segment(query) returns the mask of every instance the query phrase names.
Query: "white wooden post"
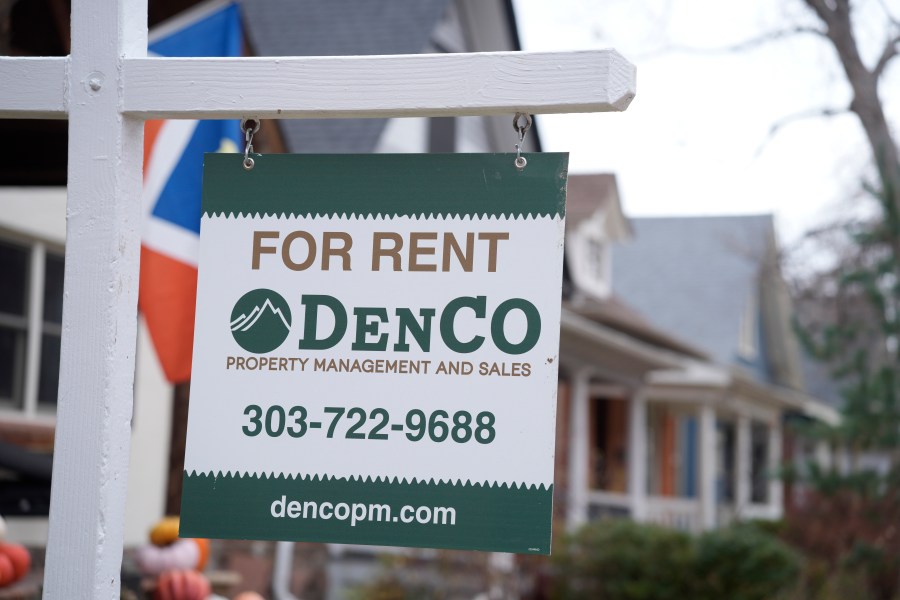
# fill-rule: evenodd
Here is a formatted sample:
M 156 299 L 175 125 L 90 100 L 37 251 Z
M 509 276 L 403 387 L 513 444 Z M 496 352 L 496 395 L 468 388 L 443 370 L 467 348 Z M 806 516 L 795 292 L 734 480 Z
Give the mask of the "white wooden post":
M 575 372 L 572 379 L 572 388 L 570 396 L 568 488 L 567 526 L 571 531 L 587 523 L 588 511 L 588 501 L 587 497 L 589 484 L 590 442 L 589 428 L 590 374 L 588 370 L 582 369 Z
M 643 390 L 637 390 L 630 401 L 628 449 L 628 480 L 632 519 L 639 522 L 646 521 L 648 451 L 647 428 L 647 400 Z
M 814 459 L 819 468 L 825 471 L 831 470 L 833 467 L 834 459 L 832 447 L 826 440 L 818 440 L 815 445 L 814 452 Z
M 569 475 L 568 504 L 566 508 L 566 523 L 571 531 L 587 523 L 588 510 L 587 501 L 589 459 L 591 451 L 590 430 L 590 371 L 581 368 L 572 376 L 572 390 L 569 400 Z
M 122 59 L 146 56 L 146 3 L 138 0 L 73 1 L 72 12 L 72 50 L 68 71 L 69 153 L 65 284 L 59 393 L 44 598 L 118 598 L 130 438 L 137 319 L 136 312 L 139 266 L 143 119 L 121 116 Z
M 736 434 L 736 467 L 735 500 L 736 515 L 740 518 L 744 517 L 750 504 L 751 492 L 751 478 L 752 474 L 751 463 L 751 420 L 746 414 L 740 414 L 737 419 Z
M 776 418 L 769 426 L 769 441 L 768 445 L 769 465 L 769 487 L 768 491 L 769 499 L 769 513 L 771 518 L 776 519 L 782 517 L 784 506 L 784 487 L 780 472 L 781 468 L 783 451 L 782 430 L 781 424 Z
M 26 368 L 24 387 L 24 411 L 26 416 L 34 416 L 37 411 L 37 399 L 39 390 L 40 360 L 43 326 L 43 307 L 45 275 L 46 245 L 38 241 L 32 248 L 29 265 L 30 277 L 28 326 L 26 347 L 27 351 Z
M 626 109 L 635 94 L 635 68 L 612 49 L 570 53 L 484 53 L 373 57 L 292 57 L 193 59 L 146 58 L 146 0 L 72 0 L 72 52 L 68 58 L 0 57 L 0 118 L 70 118 L 66 257 L 60 386 L 45 584 L 45 598 L 117 598 L 119 593 L 135 350 L 143 120 L 150 118 L 285 118 L 451 116 L 618 111 Z M 581 455 L 583 484 L 586 492 L 587 460 Z
M 716 488 L 716 422 L 715 409 L 709 404 L 703 403 L 699 411 L 699 458 L 700 466 L 699 470 L 700 480 L 700 524 L 703 529 L 714 529 L 717 523 Z

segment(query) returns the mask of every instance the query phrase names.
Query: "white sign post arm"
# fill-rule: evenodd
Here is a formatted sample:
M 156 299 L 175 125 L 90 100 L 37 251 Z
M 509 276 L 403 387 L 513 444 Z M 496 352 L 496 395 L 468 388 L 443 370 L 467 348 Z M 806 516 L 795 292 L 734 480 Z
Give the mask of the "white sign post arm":
M 333 57 L 175 58 L 149 58 L 124 60 L 124 111 L 148 118 L 226 119 L 252 115 L 261 118 L 341 118 L 498 115 L 520 112 L 535 114 L 624 111 L 635 95 L 635 67 L 613 49 L 562 53 L 531 53 L 509 52 Z
M 384 117 L 586 112 L 625 110 L 635 93 L 635 68 L 614 51 L 543 54 L 517 53 L 335 58 L 146 59 L 146 0 L 72 1 L 72 55 L 68 58 L 0 58 L 0 118 L 70 118 L 65 293 L 60 388 L 45 587 L 45 598 L 116 598 L 119 593 L 135 350 L 143 119 L 152 118 L 230 118 L 244 115 L 265 118 Z
M 44 599 L 113 598 L 119 597 L 134 377 L 141 214 L 143 119 L 121 115 L 121 58 L 146 56 L 146 2 L 127 0 L 72 2 L 72 51 L 67 70 L 69 132 L 66 261 L 59 391 Z

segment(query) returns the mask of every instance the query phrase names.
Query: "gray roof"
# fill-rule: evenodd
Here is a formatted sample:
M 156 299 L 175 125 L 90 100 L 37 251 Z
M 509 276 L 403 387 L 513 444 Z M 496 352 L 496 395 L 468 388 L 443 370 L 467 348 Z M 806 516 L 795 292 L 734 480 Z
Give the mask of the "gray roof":
M 448 0 L 241 0 L 241 9 L 247 37 L 255 54 L 259 56 L 334 56 L 400 54 L 420 53 L 426 50 L 433 32 L 447 8 Z M 375 147 L 385 125 L 385 119 L 285 120 L 280 123 L 288 151 L 326 153 L 369 152 Z
M 635 234 L 633 241 L 614 246 L 612 254 L 614 292 L 649 319 L 652 324 L 707 352 L 717 361 L 726 364 L 739 364 L 750 369 L 764 380 L 769 380 L 761 337 L 761 318 L 757 317 L 756 337 L 757 356 L 748 360 L 739 353 L 739 337 L 742 320 L 758 297 L 758 275 L 774 235 L 773 220 L 770 215 L 748 216 L 666 218 L 631 218 Z

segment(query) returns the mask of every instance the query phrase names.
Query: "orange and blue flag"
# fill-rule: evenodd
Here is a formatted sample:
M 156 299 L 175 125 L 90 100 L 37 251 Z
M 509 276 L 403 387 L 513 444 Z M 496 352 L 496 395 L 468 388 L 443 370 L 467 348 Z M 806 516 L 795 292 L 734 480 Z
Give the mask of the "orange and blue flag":
M 139 303 L 166 378 L 174 383 L 190 380 L 197 279 L 197 264 L 201 209 L 201 190 L 203 153 L 218 151 L 237 151 L 242 143 L 238 121 L 167 120 L 147 122 L 145 127 L 144 160 L 143 222 Z M 238 7 L 234 3 L 215 0 L 195 7 L 150 31 L 149 56 L 184 57 L 240 56 L 242 39 Z

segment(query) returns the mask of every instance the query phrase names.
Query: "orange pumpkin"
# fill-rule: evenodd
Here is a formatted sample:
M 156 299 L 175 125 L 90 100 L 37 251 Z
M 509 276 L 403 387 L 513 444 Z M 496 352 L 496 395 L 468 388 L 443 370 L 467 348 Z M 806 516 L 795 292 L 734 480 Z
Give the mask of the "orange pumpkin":
M 203 571 L 208 561 L 210 553 L 210 540 L 203 538 L 193 538 L 193 542 L 197 545 L 199 552 L 199 559 L 195 568 L 198 571 Z
M 195 571 L 183 570 L 167 571 L 158 577 L 155 595 L 156 600 L 206 600 L 211 593 L 211 587 L 208 580 L 201 574 Z
M 24 577 L 29 571 L 31 564 L 31 559 L 29 551 L 23 546 L 19 544 L 5 543 L 0 543 L 0 555 L 4 555 L 9 559 L 13 566 L 15 574 L 14 580 L 16 581 Z
M 15 569 L 10 558 L 5 555 L 0 555 L 0 587 L 6 586 L 16 580 L 15 573 Z

